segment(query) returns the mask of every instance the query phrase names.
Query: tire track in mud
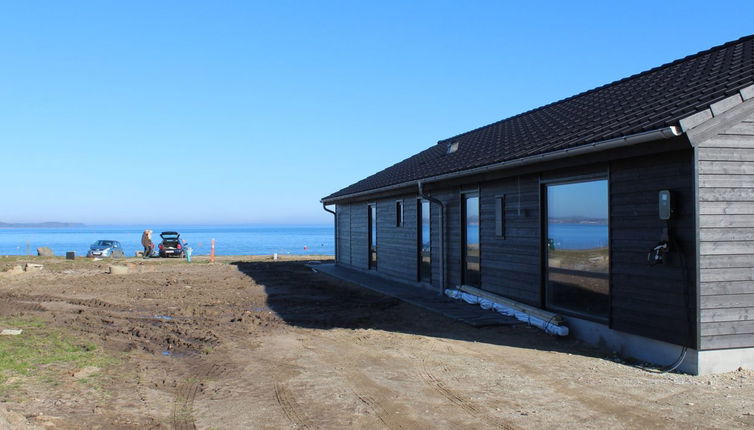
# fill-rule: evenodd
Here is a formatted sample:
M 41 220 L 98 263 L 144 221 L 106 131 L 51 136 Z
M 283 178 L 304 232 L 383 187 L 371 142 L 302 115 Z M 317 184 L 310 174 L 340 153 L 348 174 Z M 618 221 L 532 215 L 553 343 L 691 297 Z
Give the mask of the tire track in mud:
M 301 367 L 285 361 L 269 359 L 270 358 L 258 358 L 258 361 L 268 366 L 273 370 L 270 374 L 275 376 L 276 380 L 272 384 L 274 398 L 275 402 L 280 408 L 286 419 L 297 429 L 311 429 L 316 427 L 309 423 L 304 410 L 297 400 L 294 394 L 286 383 L 281 381 L 282 378 L 288 378 L 292 375 L 297 374 L 301 369 Z M 254 389 L 254 386 L 244 386 L 244 389 Z
M 503 422 L 484 413 L 477 404 L 449 387 L 440 378 L 435 375 L 429 362 L 431 354 L 437 351 L 437 343 L 431 343 L 429 352 L 421 355 L 418 361 L 417 371 L 421 379 L 435 391 L 441 395 L 452 404 L 462 410 L 470 416 L 492 427 L 507 430 L 517 430 L 518 428 L 509 423 Z M 449 368 L 443 365 L 441 369 L 444 372 L 449 372 Z M 447 344 L 447 352 L 454 352 L 453 348 Z
M 451 388 L 440 377 L 436 376 L 429 358 L 437 352 L 443 352 L 451 354 L 457 353 L 449 343 L 435 339 L 429 339 L 419 336 L 411 336 L 407 338 L 393 335 L 390 339 L 390 345 L 402 355 L 407 358 L 409 362 L 414 364 L 419 379 L 452 404 L 463 411 L 471 417 L 483 423 L 490 428 L 497 428 L 505 430 L 518 430 L 516 426 L 486 414 L 479 405 Z M 370 348 L 369 342 L 373 339 L 370 335 L 362 335 L 355 338 L 354 345 L 363 348 Z M 439 368 L 444 373 L 450 373 L 450 368 L 442 363 Z M 439 351 L 441 344 L 445 351 Z
M 203 391 L 204 383 L 209 379 L 218 377 L 223 375 L 227 369 L 219 364 L 208 364 L 204 365 L 200 365 L 186 378 L 177 386 L 171 416 L 171 425 L 174 430 L 195 430 L 196 426 L 193 411 L 193 406 L 196 396 L 199 391 Z
M 540 368 L 516 359 L 504 362 L 505 364 L 522 370 L 524 375 L 550 388 L 557 393 L 578 403 L 601 416 L 612 416 L 627 424 L 632 428 L 656 428 L 658 424 L 657 417 L 640 412 L 640 405 L 644 403 L 647 399 L 639 399 L 635 402 L 629 397 L 622 395 L 620 401 L 612 400 L 603 392 L 596 393 L 590 392 L 587 386 L 572 387 L 551 378 L 546 378 L 547 373 L 542 373 Z M 472 349 L 467 346 L 458 346 L 465 351 L 464 353 L 495 363 L 500 363 L 500 356 L 496 356 L 489 353 Z M 627 404 L 628 399 L 633 401 Z
M 61 297 L 47 294 L 41 295 L 32 295 L 22 294 L 7 293 L 0 295 L 0 298 L 11 300 L 18 302 L 64 302 L 69 304 L 94 308 L 119 309 L 125 311 L 131 310 L 131 308 L 113 304 L 99 299 L 79 299 L 67 297 Z
M 295 427 L 295 428 L 303 430 L 312 428 L 307 423 L 301 413 L 301 408 L 297 403 L 294 397 L 285 384 L 278 382 L 274 383 L 274 393 L 277 404 L 280 406 L 284 414 L 287 418 Z
M 143 343 L 142 348 L 153 353 L 158 353 L 163 349 L 199 353 L 207 347 L 215 347 L 220 343 L 220 339 L 212 330 L 208 329 L 206 321 L 199 322 L 195 318 L 173 319 L 156 318 L 148 314 L 142 316 L 134 315 L 135 310 L 131 307 L 121 306 L 97 299 L 80 299 L 59 297 L 54 295 L 31 295 L 7 293 L 0 295 L 1 306 L 0 311 L 7 309 L 14 310 L 45 312 L 49 310 L 39 303 L 64 303 L 85 308 L 68 312 L 58 312 L 63 315 L 72 315 L 67 321 L 68 326 L 81 332 L 107 338 L 120 338 L 130 344 L 134 342 Z M 220 327 L 222 323 L 216 322 L 213 326 Z
M 369 344 L 373 335 L 367 334 L 357 337 L 355 342 L 351 341 L 344 342 L 333 339 L 325 335 L 317 334 L 309 334 L 322 342 L 328 344 L 329 348 L 307 348 L 318 355 L 349 382 L 349 390 L 355 398 L 367 407 L 372 415 L 386 428 L 391 430 L 414 429 L 432 429 L 433 425 L 408 418 L 404 408 L 393 391 L 375 382 L 359 368 L 357 357 L 365 352 L 374 353 Z M 395 338 L 390 340 L 395 343 Z

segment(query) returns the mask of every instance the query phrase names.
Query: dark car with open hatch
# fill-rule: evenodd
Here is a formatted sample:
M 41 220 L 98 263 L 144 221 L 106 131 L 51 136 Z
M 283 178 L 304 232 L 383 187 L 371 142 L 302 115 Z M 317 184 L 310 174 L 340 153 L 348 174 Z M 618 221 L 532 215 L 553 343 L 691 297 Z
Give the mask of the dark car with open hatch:
M 174 231 L 166 231 L 159 234 L 162 240 L 159 246 L 159 257 L 184 257 L 184 251 L 179 233 Z

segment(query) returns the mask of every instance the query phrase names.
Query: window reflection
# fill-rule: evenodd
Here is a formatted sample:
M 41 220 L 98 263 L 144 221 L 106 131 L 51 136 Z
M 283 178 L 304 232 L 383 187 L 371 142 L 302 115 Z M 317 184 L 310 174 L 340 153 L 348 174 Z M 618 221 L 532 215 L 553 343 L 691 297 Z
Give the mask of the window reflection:
M 377 269 L 377 244 L 376 221 L 376 205 L 368 205 L 368 218 L 369 240 L 369 269 Z
M 463 283 L 472 286 L 480 286 L 480 249 L 479 216 L 479 196 L 475 193 L 473 194 L 465 194 L 463 198 L 464 237 L 464 246 Z
M 546 190 L 547 200 L 547 240 L 546 244 L 547 262 L 547 306 L 605 319 L 609 313 L 609 272 L 608 185 L 606 180 L 593 181 L 564 184 L 548 185 Z
M 419 280 L 425 282 L 431 282 L 431 244 L 430 221 L 430 202 L 426 200 L 420 200 L 419 209 L 420 231 L 419 244 Z

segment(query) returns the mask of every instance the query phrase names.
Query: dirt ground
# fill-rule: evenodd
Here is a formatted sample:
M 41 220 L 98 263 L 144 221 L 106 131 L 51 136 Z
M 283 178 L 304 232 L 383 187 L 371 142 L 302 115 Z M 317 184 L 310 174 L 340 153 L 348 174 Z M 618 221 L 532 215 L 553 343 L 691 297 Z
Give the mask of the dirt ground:
M 754 428 L 754 373 L 746 371 L 703 377 L 674 374 L 657 375 L 632 367 L 571 339 L 557 339 L 525 326 L 474 328 L 332 279 L 303 265 L 303 261 L 273 261 L 259 257 L 226 257 L 211 265 L 201 258 L 190 264 L 179 260 L 121 260 L 130 264 L 128 275 L 107 274 L 108 261 L 20 258 L 45 265 L 42 271 L 0 275 L 0 317 L 42 321 L 44 328 L 90 342 L 113 359 L 110 365 L 92 368 L 61 367 L 53 376 L 16 375 L 6 380 L 0 394 L 0 427 L 20 428 L 185 429 L 380 429 L 721 428 Z M 0 271 L 19 263 L 16 258 L 0 258 Z

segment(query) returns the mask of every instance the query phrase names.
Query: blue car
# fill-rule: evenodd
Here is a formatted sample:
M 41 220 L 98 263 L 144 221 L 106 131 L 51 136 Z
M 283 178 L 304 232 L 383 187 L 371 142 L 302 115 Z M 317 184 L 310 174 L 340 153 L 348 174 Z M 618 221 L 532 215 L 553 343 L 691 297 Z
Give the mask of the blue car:
M 125 256 L 123 249 L 120 242 L 112 240 L 98 240 L 91 245 L 89 250 L 87 253 L 87 257 L 92 258 L 98 257 L 102 258 L 106 257 L 121 258 Z

